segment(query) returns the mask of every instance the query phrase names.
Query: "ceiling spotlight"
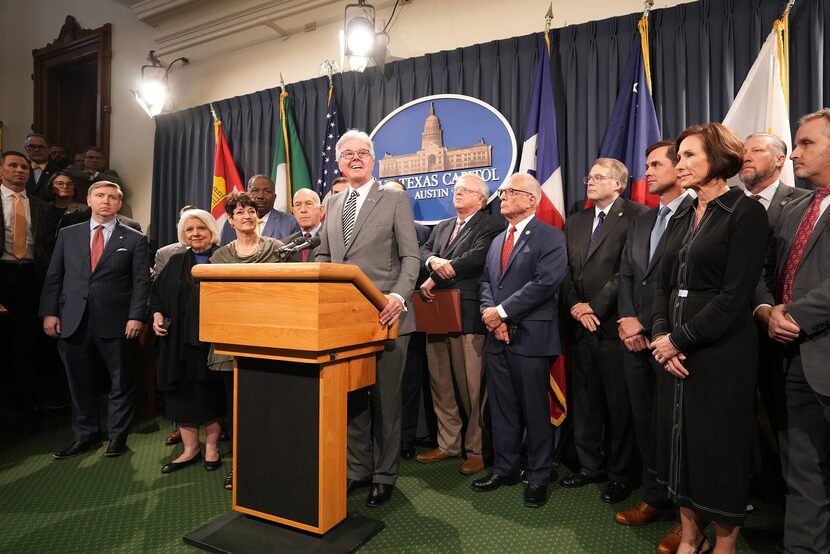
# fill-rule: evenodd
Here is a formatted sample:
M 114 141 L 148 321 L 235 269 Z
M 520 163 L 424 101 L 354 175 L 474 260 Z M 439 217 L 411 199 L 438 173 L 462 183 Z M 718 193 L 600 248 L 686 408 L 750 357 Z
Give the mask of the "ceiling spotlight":
M 385 60 L 387 36 L 385 31 L 377 32 L 375 28 L 375 8 L 364 0 L 358 0 L 357 4 L 348 4 L 345 8 L 343 29 L 341 33 L 341 52 L 352 70 L 363 71 L 372 60 L 381 67 Z
M 173 65 L 180 60 L 184 66 L 190 62 L 186 57 L 179 57 L 165 67 L 156 55 L 154 50 L 150 50 L 147 58 L 148 64 L 141 66 L 141 83 L 138 91 L 131 90 L 138 103 L 150 117 L 154 117 L 162 112 L 169 99 L 168 75 Z

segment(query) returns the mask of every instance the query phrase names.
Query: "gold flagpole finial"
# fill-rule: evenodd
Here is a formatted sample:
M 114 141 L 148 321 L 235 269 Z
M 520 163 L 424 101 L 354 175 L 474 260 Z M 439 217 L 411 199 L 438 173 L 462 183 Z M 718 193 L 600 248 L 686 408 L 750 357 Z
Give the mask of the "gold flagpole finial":
M 552 2 L 549 6 L 549 7 L 545 16 L 545 34 L 549 33 L 554 16 L 553 17 L 552 6 Z

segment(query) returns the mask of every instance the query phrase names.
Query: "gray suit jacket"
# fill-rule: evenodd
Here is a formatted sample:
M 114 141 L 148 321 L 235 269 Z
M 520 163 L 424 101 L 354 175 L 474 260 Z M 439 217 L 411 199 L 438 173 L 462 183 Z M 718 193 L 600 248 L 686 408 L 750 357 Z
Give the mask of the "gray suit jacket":
M 780 182 L 778 187 L 767 210 L 768 221 L 771 229 L 773 230 L 784 208 L 788 204 L 792 201 L 810 192 L 805 189 L 796 188 Z
M 82 223 L 62 229 L 59 233 L 41 295 L 39 316 L 58 316 L 61 320 L 61 338 L 68 338 L 76 332 L 86 312 L 88 316 L 88 333 L 93 336 L 111 339 L 123 337 L 127 319 L 146 321 L 146 307 L 149 291 L 149 250 L 146 237 L 139 232 L 120 223 L 116 224 L 111 236 L 105 245 L 102 256 L 93 272 L 90 266 L 90 228 L 88 223 Z
M 189 248 L 182 243 L 176 242 L 158 249 L 155 254 L 154 265 L 152 268 L 152 276 L 154 280 L 158 276 L 174 254 L 185 251 Z
M 415 322 L 409 300 L 414 289 L 420 266 L 419 250 L 410 201 L 406 193 L 398 190 L 382 188 L 375 180 L 357 216 L 350 244 L 346 247 L 343 240 L 342 223 L 344 203 L 348 195 L 340 194 L 333 196 L 328 205 L 328 214 L 320 230 L 321 243 L 315 261 L 353 264 L 358 266 L 384 294 L 397 293 L 407 302 L 407 312 L 402 314 L 399 332 L 405 334 L 415 331 Z
M 793 281 L 793 301 L 785 307 L 803 331 L 798 340 L 805 378 L 811 387 L 820 394 L 830 395 L 830 374 L 827 370 L 827 360 L 830 356 L 830 255 L 830 224 L 827 210 L 818 221 L 808 240 Z M 764 270 L 763 286 L 756 290 L 756 305 L 765 303 L 773 305 L 781 303 L 780 292 L 786 260 L 797 233 L 799 225 L 815 194 L 809 193 L 790 202 L 783 210 L 773 233 L 773 248 Z

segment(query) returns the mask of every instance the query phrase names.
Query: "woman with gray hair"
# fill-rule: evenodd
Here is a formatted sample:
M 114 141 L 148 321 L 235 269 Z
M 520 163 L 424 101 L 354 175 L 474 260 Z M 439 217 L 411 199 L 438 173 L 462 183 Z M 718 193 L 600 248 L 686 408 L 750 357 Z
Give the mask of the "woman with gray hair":
M 152 317 L 154 331 L 157 336 L 157 387 L 165 395 L 167 416 L 178 422 L 184 447 L 182 454 L 161 468 L 162 474 L 171 473 L 203 460 L 206 471 L 218 469 L 221 465 L 218 443 L 226 405 L 224 385 L 221 377 L 208 369 L 208 356 L 210 345 L 199 340 L 199 287 L 191 272 L 193 266 L 209 262 L 219 242 L 220 234 L 216 223 L 210 213 L 200 209 L 191 209 L 182 213 L 178 230 L 178 240 L 188 248 L 173 255 L 153 283 L 149 303 L 149 311 Z M 203 456 L 199 442 L 199 425 L 205 426 L 205 451 Z

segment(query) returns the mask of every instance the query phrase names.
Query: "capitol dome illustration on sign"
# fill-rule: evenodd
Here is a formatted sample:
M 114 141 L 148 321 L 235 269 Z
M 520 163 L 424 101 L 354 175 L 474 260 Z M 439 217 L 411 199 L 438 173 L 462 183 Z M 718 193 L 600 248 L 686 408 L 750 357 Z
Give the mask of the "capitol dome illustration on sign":
M 381 182 L 396 180 L 404 184 L 412 201 L 416 221 L 431 225 L 456 214 L 452 204 L 452 188 L 455 181 L 462 174 L 475 173 L 484 179 L 490 189 L 491 200 L 502 181 L 512 173 L 516 160 L 516 144 L 513 132 L 504 117 L 490 105 L 472 97 L 457 95 L 437 95 L 418 99 L 399 108 L 387 116 L 372 132 L 374 147 L 377 156 L 375 172 Z

